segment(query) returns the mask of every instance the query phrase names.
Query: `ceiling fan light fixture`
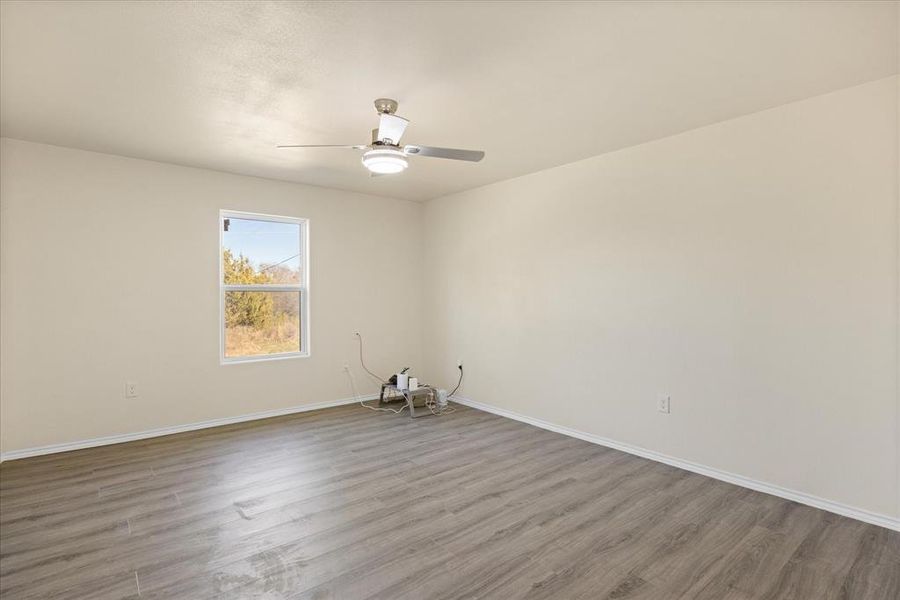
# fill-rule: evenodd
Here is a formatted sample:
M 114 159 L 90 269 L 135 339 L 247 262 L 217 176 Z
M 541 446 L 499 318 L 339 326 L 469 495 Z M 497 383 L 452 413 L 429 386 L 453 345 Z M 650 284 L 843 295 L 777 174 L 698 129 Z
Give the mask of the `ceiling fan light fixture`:
M 395 174 L 403 171 L 408 167 L 408 162 L 405 156 L 400 150 L 392 148 L 374 148 L 364 153 L 362 157 L 362 162 L 365 167 L 373 173 L 382 174 Z
M 379 127 L 372 130 L 372 144 L 360 145 L 336 145 L 332 144 L 298 145 L 279 145 L 278 148 L 350 148 L 364 151 L 361 163 L 374 175 L 399 174 L 408 168 L 408 155 L 473 162 L 478 162 L 485 157 L 483 151 L 415 145 L 400 145 L 400 140 L 409 122 L 406 118 L 396 116 L 397 102 L 391 99 L 380 98 L 375 101 L 376 110 L 379 114 Z

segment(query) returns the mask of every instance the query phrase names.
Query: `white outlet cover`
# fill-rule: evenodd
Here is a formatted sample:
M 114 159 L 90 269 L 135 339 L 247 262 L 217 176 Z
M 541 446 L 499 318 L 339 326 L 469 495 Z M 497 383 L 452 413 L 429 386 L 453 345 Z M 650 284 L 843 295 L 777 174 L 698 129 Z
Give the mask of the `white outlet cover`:
M 669 414 L 671 406 L 670 405 L 670 396 L 666 395 L 660 395 L 658 399 L 658 411 L 662 413 Z

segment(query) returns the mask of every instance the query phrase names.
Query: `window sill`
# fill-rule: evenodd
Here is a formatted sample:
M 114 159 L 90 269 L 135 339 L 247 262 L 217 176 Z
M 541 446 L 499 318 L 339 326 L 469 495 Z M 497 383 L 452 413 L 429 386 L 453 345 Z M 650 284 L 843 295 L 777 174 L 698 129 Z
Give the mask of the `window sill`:
M 227 365 L 264 362 L 295 359 L 302 358 L 308 358 L 311 354 L 308 352 L 296 352 L 298 353 L 281 354 L 277 354 L 261 356 L 237 357 L 233 358 L 220 358 L 220 365 Z

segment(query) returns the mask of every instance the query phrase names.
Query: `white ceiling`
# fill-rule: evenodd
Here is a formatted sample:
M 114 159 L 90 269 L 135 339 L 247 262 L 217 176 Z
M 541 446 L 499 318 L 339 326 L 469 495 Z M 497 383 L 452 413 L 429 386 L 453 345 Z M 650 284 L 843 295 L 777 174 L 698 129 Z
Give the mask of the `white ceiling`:
M 0 11 L 0 132 L 4 136 L 220 170 L 416 200 L 427 199 L 584 158 L 777 105 L 897 73 L 897 4 L 893 2 L 356 2 L 3 2 Z M 404 142 L 486 150 L 486 159 L 476 164 L 418 157 L 403 175 L 370 179 L 353 150 L 276 150 L 276 143 L 366 143 L 377 120 L 371 101 L 380 95 L 399 99 L 401 116 L 411 119 Z

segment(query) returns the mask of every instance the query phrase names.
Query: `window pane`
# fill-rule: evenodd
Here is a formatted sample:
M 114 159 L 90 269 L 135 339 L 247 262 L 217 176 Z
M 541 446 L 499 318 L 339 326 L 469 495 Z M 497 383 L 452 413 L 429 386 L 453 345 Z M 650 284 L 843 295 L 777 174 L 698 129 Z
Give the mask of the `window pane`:
M 301 284 L 300 224 L 236 218 L 226 218 L 226 229 L 223 233 L 223 276 L 225 284 Z
M 297 352 L 301 351 L 300 292 L 227 291 L 225 295 L 225 354 L 227 358 L 251 356 L 261 356 L 278 353 Z

